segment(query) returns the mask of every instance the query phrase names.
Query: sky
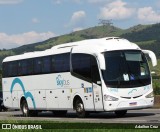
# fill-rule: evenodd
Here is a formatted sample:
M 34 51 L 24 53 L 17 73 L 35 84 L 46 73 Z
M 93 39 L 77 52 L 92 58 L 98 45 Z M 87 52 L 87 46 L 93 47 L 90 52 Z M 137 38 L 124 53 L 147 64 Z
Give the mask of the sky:
M 160 0 L 0 0 L 0 49 L 8 49 L 18 47 L 24 45 L 43 41 L 53 37 L 62 35 L 70 33 L 74 31 L 82 30 L 91 27 L 98 26 L 101 19 L 102 20 L 110 20 L 114 26 L 124 29 L 140 24 L 152 24 L 160 22 Z

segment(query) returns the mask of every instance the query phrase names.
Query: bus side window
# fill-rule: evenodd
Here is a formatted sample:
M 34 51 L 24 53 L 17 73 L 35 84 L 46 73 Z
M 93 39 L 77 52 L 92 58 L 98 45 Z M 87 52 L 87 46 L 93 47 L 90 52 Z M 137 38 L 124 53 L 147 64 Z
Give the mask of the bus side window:
M 100 77 L 99 70 L 96 58 L 93 56 L 92 59 L 92 74 L 91 72 L 92 77 L 92 81 L 97 84 L 98 81 L 100 81 Z
M 55 56 L 52 56 L 51 59 L 51 72 L 54 73 L 55 73 Z
M 19 76 L 22 75 L 22 61 L 20 61 L 22 60 L 18 61 L 18 74 Z
M 33 59 L 31 58 L 32 59 L 28 59 L 27 62 L 27 74 L 29 75 L 33 75 L 34 71 L 33 64 Z
M 46 73 L 44 74 L 49 73 L 51 72 L 51 57 L 49 56 L 44 57 L 42 59 L 43 65 L 42 69 L 42 73 Z
M 62 55 L 58 55 L 60 54 L 56 55 L 55 56 L 55 71 L 56 73 L 63 72 L 63 60 Z
M 90 82 L 91 80 L 91 55 L 86 54 L 74 53 L 76 54 L 72 54 L 72 71 L 73 75 L 77 76 L 77 77 L 85 80 L 87 79 L 88 81 L 88 78 Z
M 42 70 L 42 62 L 41 58 L 35 58 L 34 61 L 34 74 L 41 74 Z
M 22 60 L 18 61 L 18 74 L 19 76 L 23 75 L 27 75 L 27 67 L 28 69 L 27 64 L 27 60 Z
M 56 73 L 63 72 L 69 72 L 70 71 L 69 62 L 69 58 L 70 60 L 69 56 L 70 58 L 69 53 L 65 53 L 63 54 L 59 54 L 52 56 L 52 61 L 51 59 L 52 65 L 52 69 L 51 67 L 52 71 L 52 72 Z
M 3 78 L 6 77 L 8 77 L 8 62 L 4 62 L 2 65 L 2 70 L 3 68 L 2 73 Z
M 14 62 L 9 62 L 8 66 L 9 64 L 8 69 L 8 77 L 12 77 L 17 76 L 17 71 L 18 73 L 17 68 L 17 64 L 18 66 L 17 61 L 12 61 Z

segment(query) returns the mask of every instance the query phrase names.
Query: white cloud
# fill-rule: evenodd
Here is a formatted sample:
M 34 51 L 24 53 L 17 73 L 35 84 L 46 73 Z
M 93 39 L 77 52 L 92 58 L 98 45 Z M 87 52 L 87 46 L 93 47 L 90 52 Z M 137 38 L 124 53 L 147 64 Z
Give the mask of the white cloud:
M 142 8 L 139 8 L 138 11 L 138 19 L 145 22 L 152 22 L 150 23 L 154 22 L 152 23 L 159 22 L 160 22 L 160 13 L 155 12 L 152 7 L 146 7 Z
M 100 8 L 100 13 L 98 17 L 102 19 L 117 19 L 115 20 L 120 19 L 125 19 L 130 17 L 134 14 L 135 10 L 132 8 L 127 7 L 127 3 L 122 1 L 123 0 L 117 0 L 113 2 L 105 5 L 104 7 Z
M 81 27 L 77 27 L 73 29 L 73 32 L 83 30 L 83 28 Z
M 78 4 L 82 2 L 82 0 L 52 0 L 53 3 L 57 5 L 59 5 L 66 2 L 73 2 Z
M 62 2 L 62 0 L 53 0 L 53 3 L 56 4 L 61 4 Z
M 64 25 L 65 28 L 72 28 L 72 31 L 76 31 L 84 29 L 82 27 L 84 26 L 86 19 L 86 15 L 85 11 L 77 11 L 73 13 L 68 24 Z
M 32 23 L 39 23 L 40 22 L 37 18 L 33 18 L 32 21 Z
M 84 24 L 86 18 L 86 14 L 85 11 L 76 11 L 78 12 L 74 12 L 71 17 L 70 22 L 67 24 L 63 26 L 68 27 L 75 27 L 73 28 L 81 26 Z
M 56 36 L 55 33 L 51 32 L 38 33 L 34 31 L 30 31 L 32 32 L 28 32 L 20 34 L 9 35 L 5 33 L 0 33 L 0 45 L 1 49 L 5 48 L 6 49 L 12 48 L 26 44 L 29 44 L 43 41 L 55 36 Z
M 24 0 L 0 0 L 0 4 L 17 4 L 23 1 Z
M 78 4 L 82 2 L 82 0 L 72 0 L 73 2 L 78 3 Z
M 103 3 L 107 3 L 108 1 L 112 1 L 110 0 L 88 0 L 89 3 L 96 4 Z
M 72 26 L 81 25 L 84 21 L 86 17 L 86 15 L 85 11 L 76 11 L 78 12 L 74 12 L 71 18 L 70 25 Z

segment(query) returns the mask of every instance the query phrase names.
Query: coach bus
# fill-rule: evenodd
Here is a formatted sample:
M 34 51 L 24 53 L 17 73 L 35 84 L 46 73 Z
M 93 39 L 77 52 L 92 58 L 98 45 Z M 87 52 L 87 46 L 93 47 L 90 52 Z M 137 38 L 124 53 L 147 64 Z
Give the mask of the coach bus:
M 56 115 L 65 115 L 68 110 L 75 110 L 78 117 L 84 117 L 93 112 L 100 112 L 109 111 L 113 112 L 118 116 L 124 116 L 128 110 L 149 108 L 153 106 L 154 100 L 151 75 L 147 60 L 150 57 L 153 66 L 157 66 L 157 60 L 155 54 L 151 51 L 147 50 L 143 50 L 137 45 L 125 39 L 114 37 L 107 37 L 109 38 L 92 39 L 58 45 L 44 51 L 40 51 L 25 53 L 24 54 L 7 57 L 3 60 L 3 74 L 2 80 L 4 105 L 8 108 L 15 109 L 21 109 L 24 116 L 33 116 L 42 111 L 52 111 Z

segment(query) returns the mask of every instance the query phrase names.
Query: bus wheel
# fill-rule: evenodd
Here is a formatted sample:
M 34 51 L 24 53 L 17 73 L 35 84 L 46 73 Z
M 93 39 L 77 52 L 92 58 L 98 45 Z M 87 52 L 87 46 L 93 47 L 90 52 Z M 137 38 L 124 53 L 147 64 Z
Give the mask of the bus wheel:
M 28 117 L 29 115 L 29 110 L 28 105 L 26 100 L 23 100 L 21 106 L 21 110 L 23 114 L 23 116 Z
M 118 110 L 120 111 L 115 111 L 116 116 L 119 117 L 123 117 L 127 112 L 127 110 Z
M 75 107 L 76 112 L 78 117 L 81 118 L 82 118 L 86 117 L 87 113 L 84 108 L 83 102 L 82 101 L 78 99 L 76 102 Z
M 61 117 L 66 116 L 67 112 L 66 110 L 59 110 L 61 111 L 56 110 L 54 111 L 53 112 L 54 116 L 56 116 Z

